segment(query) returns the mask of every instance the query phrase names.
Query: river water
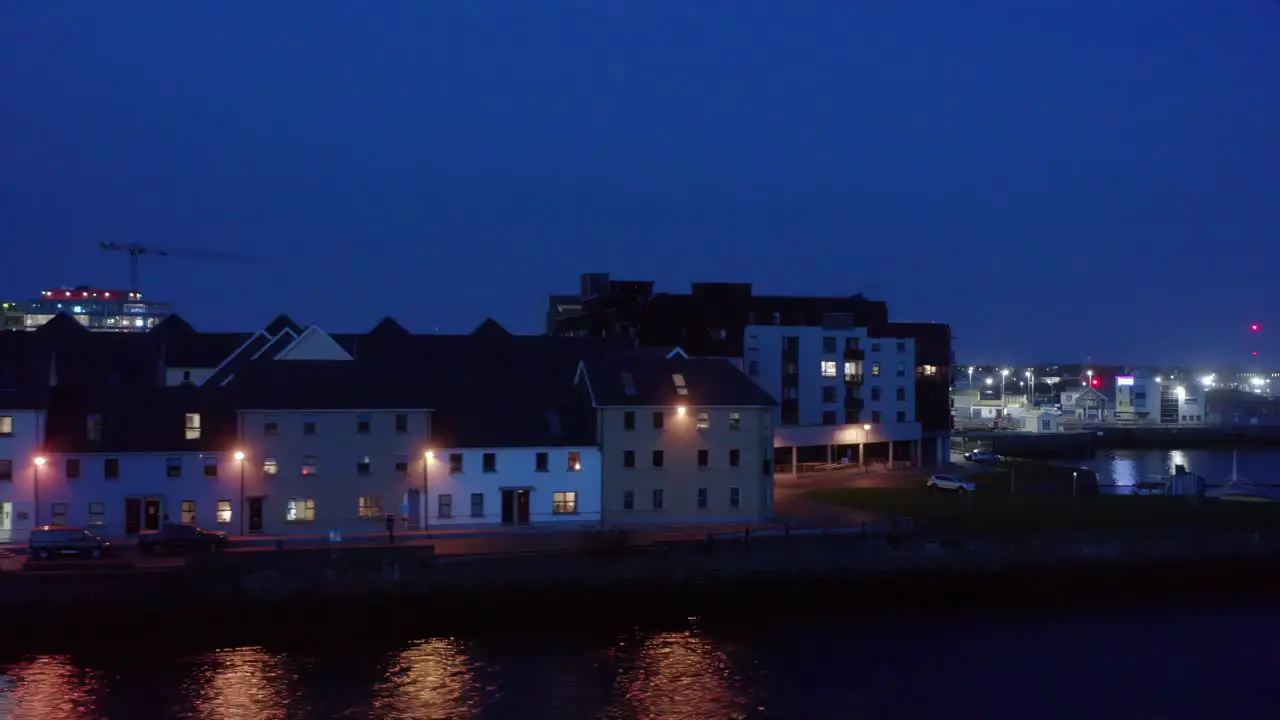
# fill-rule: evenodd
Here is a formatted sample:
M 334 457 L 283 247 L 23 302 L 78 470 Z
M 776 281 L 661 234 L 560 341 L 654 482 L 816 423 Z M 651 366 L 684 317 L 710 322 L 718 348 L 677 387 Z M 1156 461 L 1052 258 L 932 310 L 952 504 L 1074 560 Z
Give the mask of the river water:
M 1004 615 L 963 612 L 923 616 L 847 615 L 840 620 L 773 615 L 761 607 L 761 622 L 716 628 L 695 619 L 663 628 L 599 631 L 540 632 L 536 637 L 419 639 L 354 645 L 347 641 L 152 652 L 94 649 L 87 637 L 85 650 L 68 654 L 30 654 L 0 659 L 0 717 L 37 720 L 189 718 L 209 720 L 500 718 L 571 720 L 577 718 L 651 718 L 655 720 L 762 718 L 859 720 L 938 717 L 999 719 L 1275 717 L 1274 668 L 1280 665 L 1280 629 L 1273 606 L 1251 605 Z M 139 646 L 167 647 L 174 634 L 141 635 Z
M 1241 481 L 1261 485 L 1280 484 L 1280 450 L 1241 450 L 1235 453 L 1221 450 L 1116 450 L 1109 452 L 1101 452 L 1091 461 L 1073 461 L 1065 463 L 1096 470 L 1100 484 L 1117 486 L 1118 492 L 1134 485 L 1141 480 L 1172 474 L 1176 465 L 1184 465 L 1189 472 L 1201 475 L 1212 485 L 1226 482 L 1232 475 L 1234 463 Z

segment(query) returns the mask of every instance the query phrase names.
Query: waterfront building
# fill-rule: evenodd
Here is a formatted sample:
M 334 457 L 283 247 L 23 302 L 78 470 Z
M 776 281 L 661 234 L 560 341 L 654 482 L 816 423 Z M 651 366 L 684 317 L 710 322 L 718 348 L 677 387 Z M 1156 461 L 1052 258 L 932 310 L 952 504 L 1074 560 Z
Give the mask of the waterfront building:
M 1118 422 L 1135 424 L 1184 425 L 1201 425 L 1208 421 L 1205 403 L 1205 394 L 1208 383 L 1167 376 L 1152 375 L 1142 371 L 1114 377 L 1115 398 L 1114 419 Z
M 772 413 L 777 462 L 793 470 L 802 462 L 820 463 L 871 457 L 934 464 L 947 463 L 952 423 L 949 393 L 953 358 L 950 330 L 946 324 L 889 322 L 887 304 L 858 295 L 832 298 L 755 295 L 750 283 L 694 283 L 689 294 L 657 293 L 652 282 L 611 280 L 607 274 L 584 274 L 578 295 L 552 295 L 548 304 L 547 333 L 567 337 L 623 340 L 636 347 L 680 347 L 691 357 L 723 358 L 731 361 L 779 403 Z
M 42 326 L 60 314 L 66 314 L 85 327 L 98 331 L 147 332 L 172 313 L 171 304 L 144 299 L 142 293 L 137 291 L 104 289 L 85 286 L 42 290 L 37 298 L 24 301 L 7 301 L 3 303 L 4 329 L 33 330 Z

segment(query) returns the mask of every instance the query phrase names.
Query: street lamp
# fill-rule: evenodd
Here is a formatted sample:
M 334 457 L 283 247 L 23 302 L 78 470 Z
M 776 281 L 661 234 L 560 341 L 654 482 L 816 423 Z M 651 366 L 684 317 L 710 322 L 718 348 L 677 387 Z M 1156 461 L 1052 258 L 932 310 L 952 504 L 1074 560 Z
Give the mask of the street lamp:
M 1025 373 L 1028 383 L 1027 403 L 1028 407 L 1034 407 L 1034 385 L 1035 381 L 1033 372 L 1029 369 Z
M 40 524 L 39 477 L 39 471 L 47 462 L 46 458 L 42 456 L 36 456 L 33 461 L 33 498 L 35 507 L 34 514 L 34 523 L 37 528 Z
M 239 463 L 240 475 L 239 508 L 238 513 L 240 517 L 239 521 L 240 535 L 241 537 L 245 536 L 245 460 L 246 456 L 243 451 L 235 451 L 234 456 L 235 460 Z
M 1007 407 L 1005 399 L 1005 392 L 1007 384 L 1007 378 L 1009 374 L 1009 369 L 1001 369 L 1000 373 L 1002 380 L 1000 392 L 1002 404 L 1001 406 L 1003 410 Z
M 973 365 L 968 368 L 968 386 L 971 391 L 972 385 L 973 374 L 975 369 Z
M 425 450 L 423 458 L 423 491 L 422 505 L 420 510 L 422 521 L 421 525 L 424 532 L 428 529 L 429 503 L 429 467 L 430 463 L 434 458 L 434 453 L 430 450 Z

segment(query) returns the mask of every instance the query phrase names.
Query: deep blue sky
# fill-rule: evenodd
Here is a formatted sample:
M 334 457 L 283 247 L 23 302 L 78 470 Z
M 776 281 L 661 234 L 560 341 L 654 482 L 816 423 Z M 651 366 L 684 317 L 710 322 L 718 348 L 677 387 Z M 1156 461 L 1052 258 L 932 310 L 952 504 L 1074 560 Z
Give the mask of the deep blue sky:
M 1280 323 L 1275 301 L 1280 232 L 1280 4 L 1272 0 L 828 0 L 578 0 L 275 0 L 98 1 L 9 0 L 0 4 L 0 293 L 15 298 L 63 284 L 127 285 L 127 261 L 95 250 L 98 239 L 255 254 L 258 261 L 145 261 L 142 286 L 205 329 L 248 329 L 283 311 L 338 331 L 364 330 L 389 313 L 416 330 L 463 331 L 490 315 L 518 330 L 537 332 L 548 293 L 575 289 L 580 271 L 607 271 L 682 292 L 691 280 L 753 281 L 760 291 L 788 294 L 866 294 L 887 298 L 895 319 L 951 322 L 962 361 L 1182 361 L 1245 359 L 1248 322 Z M 1280 345 L 1261 337 L 1264 358 Z

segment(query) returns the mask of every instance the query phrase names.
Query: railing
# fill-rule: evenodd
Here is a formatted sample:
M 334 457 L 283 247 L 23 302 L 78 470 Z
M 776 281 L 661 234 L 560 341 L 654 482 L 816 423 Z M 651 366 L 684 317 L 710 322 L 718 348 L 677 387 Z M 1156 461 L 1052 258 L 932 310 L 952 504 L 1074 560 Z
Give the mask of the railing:
M 844 381 L 846 385 L 862 385 L 864 381 L 863 375 L 859 373 L 855 374 L 844 374 Z

